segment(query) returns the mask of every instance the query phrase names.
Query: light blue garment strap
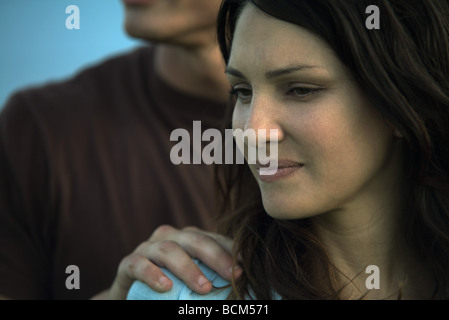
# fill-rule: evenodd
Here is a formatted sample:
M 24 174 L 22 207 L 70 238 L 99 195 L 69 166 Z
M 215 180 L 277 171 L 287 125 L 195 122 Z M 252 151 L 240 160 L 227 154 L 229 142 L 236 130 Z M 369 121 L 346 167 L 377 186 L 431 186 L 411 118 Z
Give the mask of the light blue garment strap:
M 173 282 L 173 286 L 170 291 L 163 293 L 158 293 L 142 282 L 138 281 L 135 281 L 128 292 L 127 300 L 226 300 L 231 291 L 230 283 L 222 278 L 216 273 L 200 262 L 196 260 L 194 260 L 208 279 L 208 280 L 212 282 L 214 289 L 209 293 L 205 295 L 201 295 L 196 293 L 187 287 L 182 280 L 179 279 L 166 269 L 161 269 Z

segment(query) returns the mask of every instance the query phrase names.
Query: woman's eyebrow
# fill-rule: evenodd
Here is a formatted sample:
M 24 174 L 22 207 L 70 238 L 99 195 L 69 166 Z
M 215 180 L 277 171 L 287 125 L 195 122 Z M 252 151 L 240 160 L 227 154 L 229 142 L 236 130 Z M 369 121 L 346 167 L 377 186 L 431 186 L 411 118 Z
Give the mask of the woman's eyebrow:
M 244 79 L 245 77 L 242 72 L 238 71 L 238 70 L 231 67 L 227 66 L 225 70 L 225 74 L 231 75 L 239 78 L 243 78 Z
M 293 65 L 295 66 L 290 66 L 283 68 L 276 69 L 268 71 L 264 74 L 267 79 L 271 79 L 275 78 L 295 72 L 310 69 L 322 69 L 324 68 L 319 66 L 313 65 Z M 238 70 L 231 67 L 227 66 L 225 72 L 227 74 L 237 77 L 241 78 L 245 78 L 244 74 Z
M 268 79 L 272 79 L 295 72 L 310 69 L 321 69 L 322 67 L 311 65 L 298 65 L 294 66 L 290 66 L 273 70 L 267 71 L 264 76 Z

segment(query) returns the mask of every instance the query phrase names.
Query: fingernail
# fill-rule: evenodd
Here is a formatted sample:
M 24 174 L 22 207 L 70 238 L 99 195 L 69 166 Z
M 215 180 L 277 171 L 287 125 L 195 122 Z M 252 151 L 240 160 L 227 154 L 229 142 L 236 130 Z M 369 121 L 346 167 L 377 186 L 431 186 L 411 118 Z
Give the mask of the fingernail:
M 163 288 L 167 287 L 168 283 L 169 283 L 169 279 L 167 277 L 163 276 L 159 278 L 159 283 Z
M 238 277 L 242 272 L 242 268 L 241 267 L 237 265 L 237 266 L 233 267 L 235 268 L 231 267 L 230 266 L 229 273 L 231 277 L 233 273 L 234 271 L 234 276 Z
M 203 276 L 200 276 L 198 279 L 198 283 L 201 287 L 207 283 L 209 282 L 209 280 Z

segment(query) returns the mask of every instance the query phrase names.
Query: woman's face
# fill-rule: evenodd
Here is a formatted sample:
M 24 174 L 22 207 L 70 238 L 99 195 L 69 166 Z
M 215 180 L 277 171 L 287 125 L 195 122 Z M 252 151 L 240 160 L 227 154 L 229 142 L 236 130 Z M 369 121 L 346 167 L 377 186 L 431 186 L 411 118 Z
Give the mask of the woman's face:
M 398 177 L 400 165 L 394 128 L 390 127 L 379 113 L 370 103 L 348 71 L 325 42 L 305 29 L 268 16 L 253 5 L 248 3 L 242 12 L 237 24 L 227 71 L 228 78 L 238 98 L 232 121 L 234 129 L 266 129 L 277 129 L 278 159 L 279 166 L 276 174 L 271 176 L 260 176 L 257 165 L 249 165 L 260 187 L 265 208 L 271 216 L 283 219 L 295 219 L 309 217 L 324 213 L 343 210 L 360 210 L 369 205 L 376 205 L 376 200 L 392 186 Z

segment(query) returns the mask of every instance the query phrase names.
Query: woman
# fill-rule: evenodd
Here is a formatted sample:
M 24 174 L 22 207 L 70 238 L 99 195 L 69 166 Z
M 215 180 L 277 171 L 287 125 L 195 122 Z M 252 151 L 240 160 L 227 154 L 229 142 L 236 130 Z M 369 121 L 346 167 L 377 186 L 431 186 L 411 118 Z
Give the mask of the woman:
M 223 231 L 234 238 L 235 264 L 238 256 L 244 272 L 227 290 L 218 291 L 208 297 L 272 299 L 448 299 L 449 241 L 449 43 L 449 5 L 446 0 L 437 1 L 293 0 L 224 0 L 219 16 L 218 36 L 236 102 L 231 123 L 234 129 L 278 129 L 276 135 L 278 170 L 273 176 L 260 175 L 261 165 L 223 167 L 225 206 L 228 219 Z M 376 4 L 380 13 L 380 30 L 366 28 L 366 7 Z M 366 272 L 368 266 L 377 266 L 379 286 L 369 287 Z M 137 283 L 130 291 L 130 297 L 140 298 L 141 289 Z

